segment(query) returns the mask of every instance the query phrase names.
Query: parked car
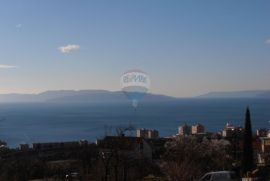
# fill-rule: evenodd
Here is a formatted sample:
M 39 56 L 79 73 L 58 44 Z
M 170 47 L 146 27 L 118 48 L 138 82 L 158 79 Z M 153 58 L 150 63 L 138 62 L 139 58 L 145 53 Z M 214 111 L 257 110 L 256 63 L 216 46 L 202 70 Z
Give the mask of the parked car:
M 216 172 L 210 172 L 205 174 L 199 181 L 234 181 L 238 180 L 236 175 L 235 172 L 229 171 L 218 171 Z

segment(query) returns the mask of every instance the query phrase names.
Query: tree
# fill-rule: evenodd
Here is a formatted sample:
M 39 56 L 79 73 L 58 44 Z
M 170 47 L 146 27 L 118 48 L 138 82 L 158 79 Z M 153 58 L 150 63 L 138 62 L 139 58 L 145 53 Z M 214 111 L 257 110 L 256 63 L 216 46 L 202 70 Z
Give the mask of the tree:
M 229 146 L 229 142 L 225 140 L 209 140 L 204 138 L 202 142 L 193 136 L 187 137 L 182 137 L 176 138 L 167 144 L 165 154 L 161 157 L 163 157 L 162 169 L 165 175 L 166 175 L 172 180 L 182 181 L 193 180 L 197 179 L 207 172 L 215 170 L 219 170 L 230 169 L 231 164 L 231 157 L 227 154 L 227 150 Z
M 252 170 L 254 167 L 253 153 L 252 140 L 252 130 L 251 123 L 250 112 L 249 108 L 247 108 L 245 118 L 244 136 L 243 149 L 242 166 L 242 174 L 246 174 L 248 171 L 252 171 Z

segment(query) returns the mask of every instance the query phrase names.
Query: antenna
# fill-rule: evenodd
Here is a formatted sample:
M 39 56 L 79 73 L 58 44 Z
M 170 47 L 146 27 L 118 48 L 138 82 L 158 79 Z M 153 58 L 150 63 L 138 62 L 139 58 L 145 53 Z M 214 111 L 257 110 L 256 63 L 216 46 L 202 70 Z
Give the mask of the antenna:
M 118 136 L 125 136 L 125 133 L 128 132 L 130 137 L 131 134 L 132 136 L 132 132 L 136 129 L 135 128 L 130 122 L 129 125 L 126 127 L 117 127 L 116 130 Z

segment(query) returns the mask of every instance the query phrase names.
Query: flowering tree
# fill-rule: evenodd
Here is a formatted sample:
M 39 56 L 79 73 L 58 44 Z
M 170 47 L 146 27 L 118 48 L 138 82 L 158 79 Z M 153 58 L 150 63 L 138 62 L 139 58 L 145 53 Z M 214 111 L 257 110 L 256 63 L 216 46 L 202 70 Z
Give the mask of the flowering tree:
M 174 140 L 167 145 L 167 152 L 163 155 L 164 161 L 163 166 L 163 170 L 168 176 L 170 180 L 184 181 L 193 180 L 198 178 L 208 171 L 229 169 L 231 161 L 231 157 L 226 153 L 229 147 L 229 143 L 224 140 L 213 140 L 209 141 L 208 139 L 204 138 L 202 142 L 200 142 L 194 137 L 179 137 Z

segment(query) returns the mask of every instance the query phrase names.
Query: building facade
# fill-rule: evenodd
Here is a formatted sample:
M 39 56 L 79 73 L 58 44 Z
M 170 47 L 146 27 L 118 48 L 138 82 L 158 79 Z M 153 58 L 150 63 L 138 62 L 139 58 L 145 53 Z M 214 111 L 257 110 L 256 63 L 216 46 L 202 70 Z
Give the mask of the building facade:
M 190 126 L 186 124 L 185 124 L 181 126 L 179 126 L 178 130 L 178 134 L 181 135 L 190 135 L 191 133 L 191 126 Z
M 259 137 L 267 137 L 268 133 L 268 130 L 266 129 L 257 129 L 256 131 L 256 135 Z
M 191 129 L 191 132 L 194 136 L 194 134 L 199 134 L 204 133 L 204 126 L 198 123 L 198 124 L 193 125 Z
M 260 146 L 261 146 L 260 150 L 258 154 L 258 163 L 262 165 L 270 165 L 270 137 L 260 137 Z
M 146 129 L 142 128 L 144 129 L 138 129 L 137 131 L 137 135 L 135 136 L 142 138 L 147 138 L 151 139 L 154 138 L 158 138 L 159 136 L 159 132 L 156 130 L 152 129 L 148 130 L 150 129 Z
M 222 131 L 222 137 L 227 138 L 238 138 L 242 137 L 243 133 L 243 128 L 241 127 L 237 127 L 231 124 L 227 123 L 225 127 Z

